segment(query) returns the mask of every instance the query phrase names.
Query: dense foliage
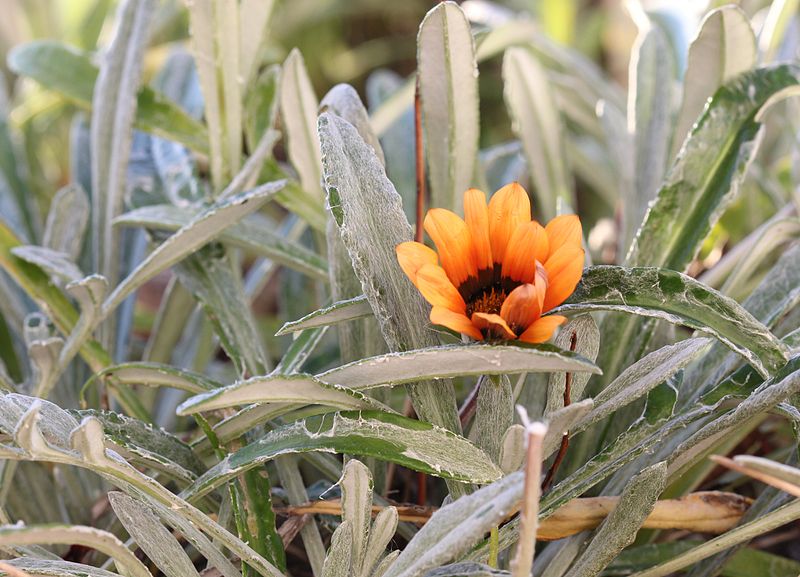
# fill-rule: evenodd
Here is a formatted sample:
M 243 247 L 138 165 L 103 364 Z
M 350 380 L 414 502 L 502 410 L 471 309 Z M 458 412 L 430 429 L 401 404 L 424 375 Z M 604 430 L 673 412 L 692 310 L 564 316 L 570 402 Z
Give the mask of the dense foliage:
M 797 575 L 796 521 L 800 518 L 798 452 L 800 413 L 800 147 L 798 1 L 716 3 L 702 14 L 694 3 L 581 3 L 576 0 L 427 2 L 274 0 L 7 1 L 0 36 L 6 59 L 0 100 L 0 574 L 18 576 L 165 577 L 292 575 L 380 577 L 518 575 L 527 574 L 533 543 L 530 507 L 538 507 L 538 544 L 532 572 L 543 577 L 611 575 Z M 422 207 L 464 212 L 463 194 L 473 186 L 489 193 L 517 180 L 531 192 L 532 216 L 543 223 L 566 213 L 581 217 L 569 263 L 587 257 L 581 280 L 508 334 L 477 343 L 443 327 L 397 261 L 397 247 L 412 240 Z M 514 340 L 547 313 L 566 317 L 555 338 Z M 498 336 L 474 320 L 461 331 L 477 337 Z M 427 195 L 421 207 L 417 178 L 424 172 Z

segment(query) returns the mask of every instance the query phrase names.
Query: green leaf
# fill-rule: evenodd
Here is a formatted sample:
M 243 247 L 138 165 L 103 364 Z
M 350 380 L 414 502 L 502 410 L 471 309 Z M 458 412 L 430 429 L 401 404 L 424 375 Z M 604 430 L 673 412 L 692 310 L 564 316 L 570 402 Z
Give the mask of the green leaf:
M 352 551 L 352 527 L 349 521 L 343 520 L 333 533 L 328 551 L 325 560 L 322 573 L 322 577 L 348 577 L 353 574 L 351 573 Z
M 797 0 L 778 0 L 770 4 L 758 41 L 760 53 L 764 62 L 772 62 L 779 53 L 785 40 L 787 31 L 791 29 L 791 24 L 800 4 Z
M 181 494 L 188 500 L 197 499 L 245 471 L 281 455 L 314 451 L 324 451 L 379 458 L 435 476 L 457 481 L 476 483 L 489 483 L 500 477 L 502 473 L 485 454 L 463 438 L 437 426 L 397 415 L 373 411 L 333 413 L 301 420 L 272 431 L 257 441 L 237 451 L 212 468 Z
M 372 147 L 379 161 L 385 166 L 385 158 L 379 141 L 372 130 L 367 112 L 354 88 L 346 84 L 339 84 L 330 90 L 323 99 L 320 106 L 321 111 L 329 110 L 346 120 L 355 127 L 365 142 Z M 342 241 L 338 227 L 332 219 L 328 219 L 326 234 L 328 254 L 331 296 L 335 302 L 359 296 L 363 293 L 360 281 L 355 274 L 349 254 Z M 372 317 L 356 323 L 340 324 L 337 328 L 339 343 L 340 357 L 344 363 L 386 350 L 376 322 Z
M 658 498 L 666 486 L 667 467 L 665 462 L 660 462 L 645 469 L 629 481 L 621 495 L 619 504 L 598 528 L 588 546 L 570 569 L 570 577 L 593 577 L 599 574 L 622 550 L 633 542 L 640 527 L 653 509 Z
M 288 144 L 287 148 L 289 159 L 298 174 L 302 188 L 316 200 L 322 202 L 323 194 L 320 186 L 321 174 L 321 156 L 319 138 L 315 129 L 315 125 L 319 104 L 308 75 L 302 55 L 295 47 L 283 63 L 281 78 L 279 84 L 280 112 Z
M 181 404 L 177 409 L 178 415 L 187 415 L 252 403 L 304 403 L 318 404 L 339 409 L 388 409 L 380 403 L 356 391 L 334 384 L 329 384 L 310 375 L 298 374 L 294 375 L 278 375 L 252 378 L 196 395 Z
M 320 115 L 318 125 L 323 155 L 323 176 L 331 213 L 339 228 L 343 242 L 353 262 L 355 272 L 360 281 L 390 350 L 400 351 L 436 345 L 436 340 L 429 330 L 427 305 L 399 267 L 395 251 L 397 245 L 412 238 L 412 232 L 402 208 L 401 200 L 371 147 L 365 143 L 353 126 L 327 111 Z M 421 419 L 460 432 L 460 427 L 452 384 L 448 382 L 416 384 L 408 389 L 416 411 Z
M 240 41 L 244 39 L 240 31 L 240 4 L 238 0 L 218 0 L 214 2 L 215 14 L 215 42 L 217 53 L 215 61 L 218 65 L 217 79 L 223 99 L 225 153 L 231 173 L 235 174 L 240 170 L 242 153 L 242 85 L 245 79 L 241 67 Z M 265 12 L 269 10 L 270 6 L 264 6 Z
M 673 142 L 673 157 L 677 153 L 681 145 L 705 107 L 707 101 L 719 87 L 752 67 L 756 61 L 756 40 L 748 16 L 736 5 L 725 5 L 708 13 L 702 21 L 697 37 L 693 40 L 689 48 L 686 71 L 683 82 L 683 100 L 677 122 Z
M 42 245 L 49 248 L 66 254 L 75 262 L 79 259 L 85 238 L 86 227 L 89 219 L 89 201 L 86 193 L 78 183 L 67 185 L 59 190 L 51 202 L 46 224 Z
M 150 22 L 157 2 L 150 0 L 141 2 L 127 0 L 119 5 L 117 12 L 118 24 L 111 44 L 103 54 L 93 92 L 90 130 L 92 209 L 92 261 L 95 272 L 104 276 L 112 287 L 117 285 L 119 277 L 120 233 L 113 228 L 113 219 L 123 211 L 125 195 L 127 191 L 127 173 L 133 135 L 133 122 L 136 115 L 136 96 L 141 83 L 145 51 L 149 37 Z M 100 333 L 101 341 L 114 352 L 112 346 L 116 316 L 110 317 Z
M 33 557 L 19 557 L 4 562 L 34 577 L 119 577 L 119 574 L 108 571 L 95 567 L 61 560 L 45 559 L 41 559 Z
M 280 336 L 307 329 L 326 326 L 372 316 L 372 308 L 364 294 L 353 298 L 336 302 L 331 305 L 315 311 L 297 320 L 285 323 L 277 332 L 275 336 Z
M 32 78 L 45 87 L 56 91 L 86 110 L 91 108 L 92 96 L 98 72 L 89 55 L 57 41 L 46 40 L 32 42 L 15 47 L 8 55 L 9 66 L 18 74 Z M 208 139 L 205 127 L 186 113 L 179 107 L 148 87 L 141 87 L 137 95 L 137 108 L 134 127 L 161 137 L 179 142 L 200 153 L 208 153 Z
M 215 47 L 213 5 L 210 0 L 202 0 L 188 5 L 190 33 L 190 46 L 194 58 L 203 99 L 205 120 L 208 126 L 205 144 L 208 151 L 210 168 L 214 191 L 218 193 L 222 188 L 226 170 L 223 140 L 223 128 L 221 94 L 217 82 L 218 73 L 217 58 Z
M 426 577 L 507 577 L 511 575 L 508 571 L 495 569 L 483 564 L 468 562 L 456 563 L 435 569 L 426 573 Z
M 496 482 L 439 509 L 410 542 L 383 577 L 415 577 L 423 575 L 429 570 L 449 562 L 457 558 L 483 537 L 485 533 L 502 522 L 511 508 L 517 505 L 522 497 L 524 476 L 521 471 L 509 475 Z
M 634 172 L 634 181 L 629 198 L 623 198 L 623 207 L 625 226 L 625 234 L 621 247 L 627 249 L 662 181 L 667 165 L 671 132 L 673 125 L 673 86 L 676 75 L 674 61 L 667 36 L 660 27 L 648 23 L 648 27 L 640 31 L 633 50 L 629 72 L 628 127 L 633 136 Z
M 654 543 L 626 549 L 607 567 L 602 575 L 610 577 L 615 576 L 629 575 L 636 571 L 657 565 L 681 554 L 695 546 L 700 545 L 701 541 L 693 540 L 681 540 L 669 542 Z M 747 548 L 738 551 L 725 565 L 719 574 L 723 577 L 750 577 L 757 574 L 761 574 L 768 567 L 769 577 L 796 577 L 800 572 L 800 564 L 796 561 L 757 549 Z
M 560 203 L 565 211 L 573 206 L 572 187 L 564 161 L 566 157 L 561 136 L 563 132 L 560 113 L 544 68 L 527 49 L 519 47 L 507 49 L 503 61 L 503 76 L 505 101 L 513 121 L 513 130 L 522 142 L 534 187 L 540 219 L 548 220 L 557 215 Z
M 629 268 L 614 266 L 597 266 L 586 269 L 576 290 L 566 303 L 555 310 L 560 312 L 602 310 L 619 311 L 658 319 L 700 330 L 716 338 L 741 355 L 764 376 L 782 367 L 787 362 L 787 348 L 762 324 L 736 302 L 686 275 L 674 271 L 649 267 Z
M 425 146 L 431 191 L 431 205 L 461 212 L 463 192 L 468 189 L 471 182 L 478 150 L 479 129 L 478 94 L 478 73 L 472 36 L 469 23 L 461 8 L 453 1 L 439 3 L 427 13 L 420 26 L 417 42 L 418 77 L 425 138 Z
M 253 190 L 224 200 L 209 207 L 200 213 L 161 244 L 140 263 L 133 272 L 118 285 L 103 305 L 103 313 L 107 314 L 112 311 L 132 292 L 159 273 L 176 264 L 221 234 L 225 229 L 258 209 L 285 185 L 285 181 L 264 184 Z
M 725 549 L 747 541 L 800 518 L 800 501 L 795 500 L 748 523 L 739 526 L 725 533 L 653 567 L 633 574 L 633 577 L 662 577 L 691 566 L 708 557 Z M 760 566 L 759 570 L 763 570 L 764 566 Z
M 197 394 L 217 389 L 225 385 L 203 375 L 161 363 L 149 362 L 130 362 L 108 367 L 93 376 L 87 384 L 97 378 L 115 378 L 120 384 L 133 385 L 141 385 L 159 387 L 169 387 Z
M 242 248 L 298 271 L 323 280 L 328 278 L 327 263 L 314 252 L 297 243 L 282 237 L 273 230 L 271 224 L 259 215 L 251 215 L 221 232 L 218 238 L 221 242 Z M 157 230 L 176 231 L 192 222 L 200 215 L 196 210 L 170 205 L 150 205 L 126 213 L 115 219 L 115 224 L 127 226 L 140 226 Z
M 761 282 L 741 305 L 756 318 L 769 327 L 773 326 L 800 302 L 800 245 L 796 245 L 781 255 L 777 262 L 766 274 Z M 701 384 L 694 391 L 692 397 L 695 398 L 707 391 L 709 387 L 715 386 L 738 366 L 741 360 L 737 356 L 725 353 L 721 345 L 715 345 L 702 360 L 691 367 L 686 376 L 691 382 Z
M 71 431 L 68 447 L 55 447 L 45 439 L 42 427 L 43 420 L 40 409 L 47 405 L 43 401 L 27 397 L 30 402 L 27 411 L 19 418 L 14 431 L 14 440 L 24 450 L 12 452 L 4 457 L 66 464 L 89 469 L 100 474 L 123 490 L 136 497 L 143 497 L 158 510 L 160 516 L 175 527 L 227 577 L 238 577 L 238 572 L 227 559 L 199 530 L 223 545 L 264 576 L 281 577 L 281 573 L 257 552 L 206 515 L 128 463 L 119 455 L 106 449 L 102 423 L 92 416 L 84 418 L 80 425 Z M 66 412 L 50 404 L 56 412 L 73 420 Z M 10 395 L 0 398 L 0 404 L 4 402 Z M 7 411 L 3 410 L 0 415 L 8 418 Z
M 350 555 L 351 570 L 353 575 L 369 574 L 370 567 L 364 567 L 364 563 L 368 544 L 372 514 L 373 484 L 372 476 L 368 467 L 356 459 L 351 459 L 345 465 L 342 476 L 339 482 L 342 494 L 341 502 L 342 512 L 342 519 L 349 522 L 352 530 L 352 539 Z
M 715 93 L 686 141 L 637 234 L 626 261 L 631 266 L 658 266 L 682 271 L 687 267 L 727 204 L 735 197 L 747 167 L 757 148 L 761 115 L 764 108 L 787 95 L 800 84 L 800 67 L 788 64 L 757 69 L 738 76 Z
M 37 266 L 26 262 L 11 254 L 12 249 L 21 245 L 20 241 L 0 218 L 0 266 L 43 310 L 47 310 L 50 318 L 59 330 L 64 334 L 70 334 L 78 323 L 79 315 L 70 301 L 50 280 L 47 274 Z M 80 353 L 93 371 L 100 371 L 111 363 L 109 355 L 96 340 L 88 340 L 81 345 Z M 148 414 L 137 397 L 124 389 L 119 389 L 112 386 L 110 390 L 128 412 L 147 421 Z
M 9 123 L 9 115 L 8 104 L 9 97 L 4 81 L 0 86 L 0 91 L 3 101 L 0 105 L 0 175 L 3 179 L 0 183 L 4 196 L 10 196 L 6 202 L 15 204 L 18 215 L 23 222 L 25 237 L 30 242 L 37 240 L 40 224 L 35 213 L 34 196 L 31 192 L 28 184 L 23 177 L 23 171 L 24 165 L 21 161 L 21 150 L 19 150 Z M 4 214 L 4 218 L 14 225 L 13 218 L 11 214 Z M 88 219 L 88 212 L 85 212 L 77 218 Z M 12 210 L 14 210 L 12 206 L 8 207 Z M 76 236 L 79 231 L 75 231 Z
M 705 338 L 690 338 L 672 345 L 665 346 L 650 353 L 629 367 L 598 394 L 594 397 L 595 409 L 573 428 L 575 433 L 582 431 L 590 425 L 603 419 L 648 393 L 708 350 L 712 340 Z
M 42 246 L 30 245 L 14 247 L 11 251 L 13 255 L 27 262 L 38 266 L 50 275 L 54 279 L 61 283 L 78 281 L 84 277 L 83 273 L 68 254 L 47 248 Z
M 572 351 L 593 362 L 597 357 L 600 345 L 600 336 L 598 328 L 593 318 L 589 314 L 577 316 L 562 326 L 554 342 L 556 346 L 567 351 Z M 547 401 L 544 416 L 564 406 L 564 395 L 566 388 L 566 373 L 556 372 L 549 376 L 547 388 Z M 570 401 L 573 403 L 582 399 L 585 387 L 592 374 L 588 372 L 581 372 L 571 375 L 570 394 Z
M 330 89 L 320 103 L 319 112 L 329 111 L 344 119 L 355 127 L 362 139 L 372 147 L 381 164 L 385 165 L 385 160 L 380 141 L 373 131 L 367 111 L 356 90 L 350 84 L 339 84 Z
M 269 26 L 275 2 L 274 0 L 243 0 L 239 7 L 239 73 L 243 83 L 246 84 L 257 68 L 259 52 Z
M 113 491 L 108 494 L 109 501 L 117 517 L 128 532 L 149 558 L 164 572 L 167 577 L 200 577 L 191 560 L 177 540 L 162 524 L 150 507 L 120 492 Z
M 0 546 L 36 544 L 80 545 L 95 549 L 112 558 L 117 566 L 120 572 L 131 577 L 153 577 L 142 562 L 134 556 L 116 536 L 106 531 L 87 526 L 71 525 L 54 525 L 15 526 L 11 525 L 0 527 Z
M 83 410 L 72 413 L 81 419 L 90 416 L 98 419 L 102 423 L 105 436 L 111 447 L 129 460 L 167 474 L 172 478 L 189 484 L 206 469 L 189 446 L 172 434 L 139 420 L 109 411 Z
M 421 380 L 436 379 L 460 376 L 495 375 L 534 372 L 552 372 L 557 371 L 598 373 L 599 369 L 594 364 L 577 354 L 559 349 L 551 345 L 528 345 L 521 342 L 513 345 L 478 344 L 440 346 L 383 355 L 357 361 L 319 374 L 318 378 L 326 382 L 340 384 L 356 390 L 362 390 L 380 386 L 392 386 Z
M 229 254 L 218 245 L 209 245 L 184 259 L 175 269 L 180 281 L 201 303 L 220 340 L 221 345 L 236 367 L 238 374 L 265 374 L 269 365 L 269 359 L 265 352 L 261 338 L 248 302 L 244 294 L 239 271 L 235 269 Z

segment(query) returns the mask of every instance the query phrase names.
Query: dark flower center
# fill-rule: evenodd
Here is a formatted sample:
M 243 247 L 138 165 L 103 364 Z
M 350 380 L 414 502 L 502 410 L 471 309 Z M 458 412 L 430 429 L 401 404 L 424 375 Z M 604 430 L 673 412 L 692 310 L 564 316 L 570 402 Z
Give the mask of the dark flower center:
M 467 306 L 466 314 L 469 319 L 474 312 L 494 314 L 499 314 L 503 303 L 512 290 L 522 283 L 501 275 L 501 265 L 496 263 L 493 269 L 483 269 L 479 271 L 477 277 L 470 277 L 457 287 Z
M 472 314 L 476 312 L 495 314 L 500 314 L 501 307 L 508 294 L 503 289 L 496 289 L 493 285 L 467 303 L 467 316 L 471 318 Z

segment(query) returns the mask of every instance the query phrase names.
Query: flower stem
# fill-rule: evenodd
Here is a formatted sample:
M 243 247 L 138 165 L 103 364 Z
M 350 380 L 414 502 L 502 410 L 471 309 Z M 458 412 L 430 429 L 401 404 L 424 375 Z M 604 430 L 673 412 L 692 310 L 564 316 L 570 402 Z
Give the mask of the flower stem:
M 520 536 L 516 554 L 511 564 L 512 577 L 528 577 L 531 573 L 535 551 L 538 522 L 539 502 L 541 494 L 541 488 L 540 484 L 542 460 L 542 444 L 548 427 L 540 422 L 530 423 L 525 414 L 523 420 L 526 428 L 527 442 L 527 457 L 523 500 L 521 505 L 520 528 Z
M 415 142 L 416 164 L 416 223 L 415 240 L 418 242 L 423 242 L 423 218 L 425 194 L 425 164 L 422 129 L 422 118 L 419 76 L 417 73 L 414 99 L 415 121 Z

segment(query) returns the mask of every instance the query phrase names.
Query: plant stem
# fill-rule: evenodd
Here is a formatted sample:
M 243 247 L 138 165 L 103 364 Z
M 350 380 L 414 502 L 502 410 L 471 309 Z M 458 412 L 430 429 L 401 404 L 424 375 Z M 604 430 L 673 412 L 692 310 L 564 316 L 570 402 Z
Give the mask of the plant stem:
M 517 552 L 511 564 L 512 577 L 529 577 L 531 573 L 535 551 L 539 504 L 541 493 L 540 483 L 542 460 L 542 444 L 548 427 L 540 422 L 525 422 L 527 438 L 527 457 L 524 492 L 520 518 L 520 536 Z M 524 421 L 528 421 L 525 415 Z
M 417 73 L 414 98 L 415 120 L 415 141 L 416 163 L 416 186 L 417 190 L 416 203 L 416 221 L 415 240 L 418 242 L 423 242 L 423 218 L 425 194 L 425 164 L 422 129 L 422 117 L 419 80 L 419 76 Z

